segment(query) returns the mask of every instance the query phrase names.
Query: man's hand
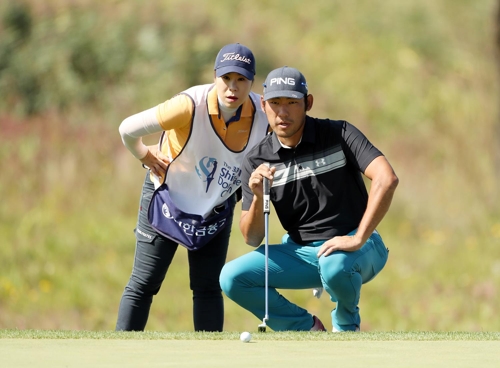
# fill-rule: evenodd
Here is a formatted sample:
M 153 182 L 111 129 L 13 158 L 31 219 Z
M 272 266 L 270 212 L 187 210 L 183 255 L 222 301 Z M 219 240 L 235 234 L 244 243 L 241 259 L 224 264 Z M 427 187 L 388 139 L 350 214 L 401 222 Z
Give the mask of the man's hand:
M 326 256 L 332 253 L 332 252 L 342 250 L 340 251 L 352 252 L 357 250 L 361 248 L 364 244 L 363 240 L 355 235 L 351 236 L 338 236 L 331 239 L 325 242 L 320 248 L 317 254 L 318 258 L 323 255 Z
M 273 176 L 276 170 L 275 166 L 270 168 L 265 164 L 261 164 L 250 176 L 248 185 L 251 190 L 257 198 L 263 198 L 263 178 L 266 177 L 270 180 L 270 187 L 272 184 Z
M 265 164 L 260 164 L 252 173 L 248 181 L 248 185 L 253 194 L 252 202 L 248 211 L 242 210 L 239 226 L 246 243 L 252 246 L 256 247 L 260 245 L 265 234 L 265 229 L 264 227 L 265 221 L 263 209 L 263 178 L 266 177 L 270 180 L 270 187 L 272 186 L 273 176 L 276 170 L 275 167 L 270 168 Z

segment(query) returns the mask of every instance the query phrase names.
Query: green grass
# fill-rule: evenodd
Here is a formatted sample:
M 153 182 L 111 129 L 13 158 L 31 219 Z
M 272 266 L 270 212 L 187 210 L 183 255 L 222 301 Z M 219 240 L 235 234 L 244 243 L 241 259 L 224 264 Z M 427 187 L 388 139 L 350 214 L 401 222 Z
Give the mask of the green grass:
M 434 332 L 414 331 L 412 332 L 375 332 L 341 333 L 292 332 L 278 332 L 252 333 L 252 341 L 264 341 L 268 340 L 279 341 L 500 341 L 500 332 Z M 73 331 L 51 330 L 0 330 L 0 339 L 109 339 L 142 340 L 236 340 L 240 337 L 238 332 L 131 332 L 99 331 Z
M 67 367 L 78 368 L 91 367 L 95 368 L 162 367 L 215 367 L 219 368 L 252 367 L 277 368 L 335 366 L 386 368 L 416 367 L 437 368 L 445 367 L 464 368 L 474 367 L 491 368 L 498 366 L 498 352 L 500 348 L 500 333 L 479 333 L 457 332 L 450 333 L 422 332 L 344 333 L 339 334 L 300 332 L 272 333 L 254 333 L 250 343 L 240 343 L 238 333 L 138 333 L 79 331 L 4 330 L 0 332 L 0 355 L 2 359 L 2 367 L 30 368 L 35 366 L 39 368 Z

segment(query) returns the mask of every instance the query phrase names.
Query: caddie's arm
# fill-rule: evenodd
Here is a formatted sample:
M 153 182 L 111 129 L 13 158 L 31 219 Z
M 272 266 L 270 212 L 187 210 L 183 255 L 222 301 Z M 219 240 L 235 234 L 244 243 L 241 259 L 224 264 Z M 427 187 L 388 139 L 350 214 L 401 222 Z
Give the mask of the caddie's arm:
M 120 135 L 125 146 L 141 163 L 149 168 L 153 174 L 160 177 L 164 175 L 169 161 L 162 153 L 155 148 L 146 146 L 142 141 L 142 137 L 148 135 L 161 132 L 163 129 L 159 123 L 156 116 L 156 108 L 152 108 L 133 115 L 122 121 L 119 128 Z
M 262 164 L 252 173 L 248 181 L 248 185 L 253 194 L 253 199 L 250 207 L 248 211 L 242 211 L 239 224 L 243 236 L 247 244 L 256 247 L 260 245 L 265 235 L 265 227 L 263 205 L 263 178 L 265 177 L 270 180 L 270 186 L 271 186 L 274 173 L 277 169 L 274 167 L 270 168 L 266 165 Z
M 131 116 L 122 121 L 119 128 L 120 133 L 123 142 L 125 146 L 142 164 L 150 169 L 152 173 L 158 177 L 163 177 L 170 162 L 169 158 L 153 146 L 148 147 L 142 142 L 142 137 L 170 130 L 177 130 L 179 134 L 188 134 L 191 128 L 192 114 L 194 107 L 192 100 L 187 96 L 183 94 L 179 94 L 157 106 Z

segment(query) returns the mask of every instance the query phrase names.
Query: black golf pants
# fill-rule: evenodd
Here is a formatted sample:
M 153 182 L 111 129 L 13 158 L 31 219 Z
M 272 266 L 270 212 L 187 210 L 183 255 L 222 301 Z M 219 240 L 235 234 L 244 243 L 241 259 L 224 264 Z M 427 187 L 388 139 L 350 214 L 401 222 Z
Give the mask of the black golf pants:
M 147 219 L 148 208 L 154 188 L 148 174 L 143 185 L 137 224 L 135 231 L 136 239 L 136 249 L 132 273 L 121 299 L 116 326 L 116 330 L 133 331 L 143 331 L 146 325 L 154 295 L 158 293 L 173 258 L 178 247 L 177 243 L 158 234 L 150 225 Z M 208 244 L 196 251 L 188 251 L 190 286 L 193 296 L 193 318 L 195 331 L 223 331 L 224 310 L 223 301 L 219 281 L 220 272 L 225 263 L 232 223 L 232 217 L 227 220 L 227 226 Z M 171 295 L 174 304 L 176 296 Z

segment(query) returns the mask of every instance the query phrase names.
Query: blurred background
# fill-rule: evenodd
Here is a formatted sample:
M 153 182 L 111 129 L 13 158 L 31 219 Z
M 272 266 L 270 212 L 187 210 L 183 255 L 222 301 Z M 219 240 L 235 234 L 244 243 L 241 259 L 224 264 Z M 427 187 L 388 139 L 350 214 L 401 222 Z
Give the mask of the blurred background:
M 114 329 L 119 301 L 131 271 L 135 244 L 134 233 L 140 191 L 145 171 L 122 145 L 117 127 L 125 117 L 154 106 L 192 85 L 212 82 L 214 57 L 224 44 L 239 42 L 252 49 L 257 59 L 257 76 L 253 90 L 259 94 L 268 71 L 286 64 L 304 72 L 315 101 L 311 116 L 347 120 L 361 129 L 388 158 L 401 180 L 391 210 L 379 228 L 390 250 L 390 260 L 380 276 L 362 288 L 361 304 L 362 330 L 496 331 L 500 329 L 500 216 L 499 197 L 500 141 L 498 36 L 499 0 L 389 0 L 317 1 L 275 0 L 234 1 L 162 0 L 148 2 L 129 0 L 7 0 L 0 3 L 0 328 L 102 330 Z M 147 330 L 192 331 L 192 307 L 185 249 L 180 247 L 159 295 L 154 300 Z M 318 301 L 309 289 L 282 293 L 321 318 L 329 329 L 332 304 L 326 294 Z M 226 298 L 225 329 L 229 331 L 256 330 L 260 321 Z M 235 221 L 228 261 L 253 249 L 243 243 Z M 278 242 L 283 231 L 273 214 L 270 242 Z M 157 136 L 147 140 L 155 144 Z

